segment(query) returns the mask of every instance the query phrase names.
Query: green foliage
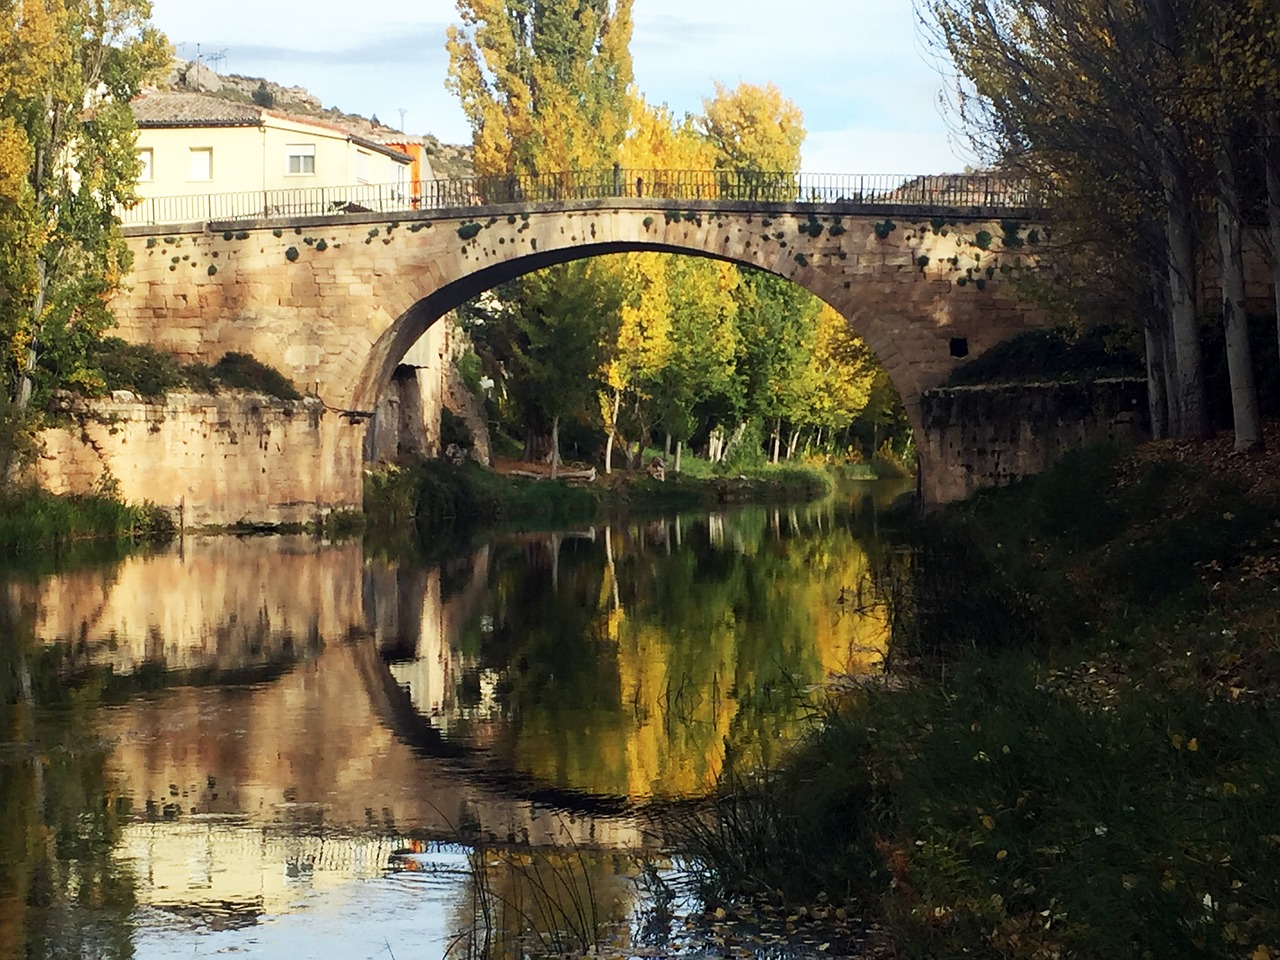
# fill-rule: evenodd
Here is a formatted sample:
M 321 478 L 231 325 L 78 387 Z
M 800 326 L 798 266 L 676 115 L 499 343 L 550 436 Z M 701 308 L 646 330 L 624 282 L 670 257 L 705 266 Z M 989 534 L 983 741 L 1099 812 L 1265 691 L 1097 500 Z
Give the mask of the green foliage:
M 133 199 L 138 164 L 133 143 L 134 124 L 129 104 L 150 74 L 168 62 L 165 40 L 148 24 L 149 4 L 141 0 L 113 0 L 103 3 L 69 0 L 56 4 L 9 4 L 0 10 L 0 253 L 0 333 L 5 361 L 0 367 L 0 390 L 22 407 L 41 406 L 51 390 L 90 384 L 87 357 L 112 319 L 106 305 L 131 266 L 114 211 Z
M 28 409 L 20 408 L 7 397 L 0 395 L 0 478 L 8 478 L 13 470 L 28 462 L 36 451 L 36 432 L 38 425 L 38 418 Z
M 832 699 L 799 749 L 765 779 L 726 781 L 713 820 L 685 825 L 676 848 L 695 857 L 695 877 L 710 897 L 749 898 L 780 891 L 789 903 L 811 903 L 821 893 L 852 902 L 879 922 L 896 955 L 905 957 L 1176 956 L 1239 958 L 1275 942 L 1280 865 L 1272 850 L 1270 810 L 1280 786 L 1280 752 L 1271 691 L 1280 680 L 1280 659 L 1274 654 L 1276 545 L 1255 535 L 1280 523 L 1278 498 L 1166 455 L 1122 460 L 1112 451 L 1091 451 L 1073 457 L 1048 473 L 937 512 L 910 527 L 913 553 L 882 556 L 881 575 L 894 626 L 890 679 Z
M 252 102 L 257 105 L 268 109 L 273 108 L 276 104 L 276 98 L 274 92 L 267 87 L 265 81 L 260 81 L 258 86 L 251 95 Z
M 482 228 L 481 224 L 474 222 L 469 222 L 460 226 L 457 231 L 458 236 L 464 241 L 468 241 L 475 238 L 480 232 Z
M 887 239 L 896 228 L 896 224 L 891 220 L 886 220 L 875 223 L 873 227 L 876 237 L 881 240 Z
M 13 558 L 63 549 L 72 544 L 90 540 L 134 543 L 167 541 L 176 533 L 173 519 L 168 512 L 152 504 L 130 505 L 117 500 L 107 483 L 100 494 L 56 496 L 34 487 L 11 488 L 0 493 L 0 556 Z
M 468 349 L 454 360 L 454 364 L 466 385 L 473 395 L 479 397 L 483 395 L 483 389 L 481 383 L 484 371 L 482 360 L 474 349 Z
M 1096 326 L 1082 333 L 1066 329 L 1028 331 L 998 345 L 957 368 L 948 380 L 949 385 L 1009 382 L 1039 382 L 1095 379 L 1111 376 L 1142 376 L 1144 371 L 1142 360 L 1126 344 L 1126 338 L 1109 327 Z
M 104 340 L 97 346 L 91 360 L 94 369 L 100 376 L 100 390 L 90 391 L 93 396 L 102 391 L 128 390 L 148 399 L 162 398 L 170 391 L 186 387 L 202 392 L 215 393 L 224 388 L 264 394 L 285 400 L 301 400 L 301 395 L 290 381 L 276 370 L 247 355 L 228 352 L 213 368 L 201 364 L 181 365 L 173 355 L 146 345 L 129 344 L 115 337 Z
M 118 338 L 110 337 L 102 341 L 94 358 L 95 366 L 101 374 L 106 391 L 129 390 L 149 399 L 162 398 L 168 391 L 181 386 L 186 382 L 182 370 L 175 356 L 145 345 L 129 344 Z
M 760 420 L 753 420 L 748 422 L 736 442 L 732 443 L 726 452 L 723 462 L 724 472 L 737 473 L 761 469 L 767 460 L 764 445 L 764 432 Z
M 984 251 L 989 249 L 994 237 L 988 230 L 980 230 L 975 236 L 974 241 L 975 245 Z
M 274 368 L 248 355 L 230 351 L 212 367 L 212 372 L 227 388 L 265 394 L 283 400 L 301 400 L 302 396 L 290 380 Z
M 295 246 L 291 246 L 286 249 L 285 254 L 287 260 L 292 263 L 297 261 L 299 257 L 299 251 Z
M 454 445 L 463 449 L 470 449 L 474 442 L 470 431 L 464 419 L 460 417 L 447 407 L 441 407 L 440 444 L 444 448 Z

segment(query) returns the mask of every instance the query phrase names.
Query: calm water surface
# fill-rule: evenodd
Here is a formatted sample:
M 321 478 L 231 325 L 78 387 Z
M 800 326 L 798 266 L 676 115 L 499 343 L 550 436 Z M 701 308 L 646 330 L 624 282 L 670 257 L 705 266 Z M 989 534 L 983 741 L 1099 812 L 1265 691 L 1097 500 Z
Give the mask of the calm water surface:
M 306 538 L 196 538 L 112 566 L 0 582 L 0 957 L 478 957 L 560 952 L 586 937 L 624 955 L 722 954 L 719 944 L 684 926 L 677 868 L 660 857 L 665 802 L 707 795 L 728 761 L 746 768 L 776 760 L 802 731 L 805 712 L 829 676 L 875 670 L 885 639 L 884 612 L 856 602 L 874 543 L 875 503 L 899 491 L 864 487 L 851 500 L 794 508 L 761 508 L 502 539 L 433 567 L 381 558 L 360 543 L 330 544 Z M 675 884 L 674 920 L 654 912 L 654 880 Z

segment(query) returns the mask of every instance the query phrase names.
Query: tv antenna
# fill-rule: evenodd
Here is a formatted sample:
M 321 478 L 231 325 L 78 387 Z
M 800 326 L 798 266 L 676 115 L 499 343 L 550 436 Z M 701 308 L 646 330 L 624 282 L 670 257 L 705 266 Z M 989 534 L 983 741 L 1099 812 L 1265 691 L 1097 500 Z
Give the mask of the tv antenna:
M 406 113 L 408 112 L 406 108 L 400 107 L 398 110 L 400 117 L 400 125 L 399 129 L 403 134 L 405 127 L 404 121 Z
M 227 49 L 225 48 L 222 50 L 208 55 L 208 59 L 213 68 L 216 73 L 221 73 L 221 65 L 227 60 Z

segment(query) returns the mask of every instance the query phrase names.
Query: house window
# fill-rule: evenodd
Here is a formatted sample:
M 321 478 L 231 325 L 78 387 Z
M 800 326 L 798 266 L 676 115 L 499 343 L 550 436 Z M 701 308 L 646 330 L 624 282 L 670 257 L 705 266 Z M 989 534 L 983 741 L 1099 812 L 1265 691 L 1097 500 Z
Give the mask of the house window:
M 358 183 L 368 183 L 368 170 L 370 154 L 362 150 L 357 150 L 356 159 L 356 179 Z
M 213 151 L 211 147 L 190 148 L 189 181 L 209 181 L 213 179 L 212 170 L 212 159 Z
M 153 148 L 140 148 L 137 152 L 137 157 L 140 163 L 140 171 L 138 177 L 139 182 L 148 182 L 153 181 L 154 177 L 153 158 Z
M 287 160 L 286 174 L 292 176 L 315 175 L 315 144 L 291 144 L 286 146 Z

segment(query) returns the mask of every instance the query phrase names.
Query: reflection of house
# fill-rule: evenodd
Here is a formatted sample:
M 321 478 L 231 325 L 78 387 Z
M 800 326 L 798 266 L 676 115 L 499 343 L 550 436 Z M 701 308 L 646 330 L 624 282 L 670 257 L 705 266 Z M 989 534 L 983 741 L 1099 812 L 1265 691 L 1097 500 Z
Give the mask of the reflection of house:
M 260 206 L 263 194 L 278 191 L 333 191 L 332 202 L 349 200 L 344 190 L 355 187 L 367 188 L 350 194 L 350 203 L 385 194 L 385 202 L 403 202 L 418 185 L 414 181 L 430 175 L 419 139 L 398 135 L 394 146 L 317 118 L 293 116 L 261 107 L 198 94 L 149 91 L 134 100 L 132 106 L 138 128 L 137 147 L 142 169 L 137 191 L 143 200 L 244 193 L 248 202 Z M 247 210 L 212 210 L 213 216 L 244 215 Z

